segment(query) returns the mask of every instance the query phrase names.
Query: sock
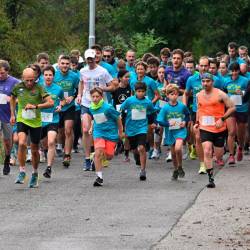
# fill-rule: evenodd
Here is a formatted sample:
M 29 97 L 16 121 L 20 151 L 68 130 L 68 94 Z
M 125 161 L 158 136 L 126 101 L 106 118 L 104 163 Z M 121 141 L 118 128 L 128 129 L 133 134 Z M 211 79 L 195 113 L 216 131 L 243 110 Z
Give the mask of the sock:
M 20 166 L 19 169 L 20 172 L 25 172 L 25 166 Z
M 33 167 L 32 174 L 38 174 L 38 169 L 34 169 Z
M 213 172 L 213 168 L 209 169 L 207 169 L 208 176 L 209 178 L 209 182 L 213 182 L 214 180 Z
M 97 174 L 96 175 L 100 178 L 102 179 L 102 173 L 103 172 L 99 171 L 95 173 Z
M 7 163 L 11 162 L 10 161 L 10 155 L 6 155 L 5 158 L 4 162 Z
M 128 157 L 129 155 L 129 150 L 125 150 L 125 157 Z
M 91 146 L 91 153 L 95 152 L 94 146 Z
M 85 157 L 85 161 L 90 161 L 90 157 Z
M 56 147 L 57 148 L 55 149 L 62 150 L 62 144 L 57 144 Z

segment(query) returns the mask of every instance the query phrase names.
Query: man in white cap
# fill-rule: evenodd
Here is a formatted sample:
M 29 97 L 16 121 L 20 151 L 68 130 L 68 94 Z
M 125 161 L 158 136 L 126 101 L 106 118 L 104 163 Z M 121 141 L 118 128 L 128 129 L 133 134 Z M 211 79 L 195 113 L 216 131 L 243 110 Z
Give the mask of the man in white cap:
M 95 58 L 96 54 L 95 50 L 91 49 L 87 49 L 84 54 L 85 60 L 87 64 L 84 68 L 80 70 L 81 78 L 78 90 L 77 102 L 81 104 L 82 125 L 83 137 L 83 143 L 85 154 L 85 165 L 84 170 L 87 171 L 91 170 L 91 164 L 90 157 L 92 141 L 92 137 L 89 132 L 91 125 L 91 114 L 89 110 L 90 104 L 91 103 L 90 90 L 95 87 L 99 87 L 105 92 L 111 92 L 115 89 L 115 85 L 114 85 L 112 76 L 108 72 L 107 70 L 95 63 Z M 108 100 L 106 94 L 104 94 L 104 100 Z

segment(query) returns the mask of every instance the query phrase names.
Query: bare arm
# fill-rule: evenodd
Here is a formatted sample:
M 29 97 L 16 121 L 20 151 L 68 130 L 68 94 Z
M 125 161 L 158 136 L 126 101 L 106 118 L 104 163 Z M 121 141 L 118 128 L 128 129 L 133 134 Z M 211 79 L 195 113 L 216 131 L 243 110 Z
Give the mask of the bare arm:
M 121 139 L 123 136 L 123 129 L 121 117 L 119 117 L 117 121 L 118 126 L 118 130 L 119 136 Z
M 158 90 L 155 90 L 154 93 L 155 94 L 153 99 L 152 102 L 152 103 L 156 103 L 160 98 L 160 95 Z
M 186 90 L 185 90 L 183 94 L 183 99 L 182 100 L 183 104 L 187 106 L 188 100 L 189 95 L 190 97 L 190 92 Z
M 225 105 L 227 109 L 227 110 L 224 115 L 223 118 L 223 120 L 227 119 L 233 112 L 235 112 L 236 109 L 234 104 L 230 98 L 229 98 L 227 94 L 221 91 L 220 96 L 222 103 L 223 101 Z
M 108 86 L 101 88 L 104 90 L 102 91 L 108 92 L 112 92 L 116 89 L 117 81 L 115 78 L 114 80 L 113 80 L 106 85 Z
M 12 95 L 11 94 L 10 101 L 10 107 L 11 113 L 10 124 L 13 125 L 15 124 L 15 115 L 16 101 L 16 97 Z
M 81 103 L 82 95 L 84 89 L 84 85 L 82 79 L 79 83 L 78 88 L 77 103 L 80 104 Z

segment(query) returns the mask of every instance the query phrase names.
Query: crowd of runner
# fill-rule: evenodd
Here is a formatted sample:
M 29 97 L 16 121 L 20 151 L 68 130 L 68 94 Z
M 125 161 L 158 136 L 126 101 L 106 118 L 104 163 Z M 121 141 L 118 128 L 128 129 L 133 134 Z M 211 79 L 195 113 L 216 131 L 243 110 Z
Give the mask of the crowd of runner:
M 139 180 L 146 181 L 146 163 L 148 159 L 156 160 L 161 157 L 162 145 L 168 145 L 169 151 L 166 160 L 173 163 L 172 180 L 186 177 L 182 162 L 188 158 L 193 160 L 198 159 L 200 164 L 197 168 L 199 174 L 208 174 L 208 188 L 215 188 L 213 169 L 214 163 L 221 167 L 227 164 L 234 166 L 243 159 L 243 155 L 249 151 L 249 133 L 250 65 L 247 46 L 239 46 L 232 41 L 228 45 L 228 53 L 218 52 L 215 57 L 201 56 L 196 62 L 191 52 L 184 52 L 180 49 L 162 48 L 158 57 L 148 52 L 141 58 L 136 58 L 136 52 L 132 50 L 127 51 L 124 59 L 113 47 L 95 45 L 85 51 L 82 58 L 78 50 L 71 51 L 70 55 L 60 55 L 57 62 L 51 66 L 48 53 L 38 53 L 35 63 L 30 64 L 24 69 L 20 80 L 10 75 L 10 64 L 5 60 L 0 60 L 0 137 L 3 141 L 5 155 L 3 165 L 3 175 L 9 175 L 11 165 L 18 164 L 20 170 L 15 182 L 23 185 L 26 178 L 26 162 L 31 161 L 32 173 L 29 183 L 30 188 L 38 186 L 38 162 L 48 162 L 43 174 L 44 178 L 51 178 L 53 165 L 55 156 L 62 157 L 62 164 L 67 169 L 70 165 L 72 152 L 77 153 L 81 137 L 84 151 L 83 171 L 95 171 L 96 175 L 93 186 L 103 186 L 103 169 L 116 154 L 124 154 L 124 163 L 132 160 L 140 167 Z

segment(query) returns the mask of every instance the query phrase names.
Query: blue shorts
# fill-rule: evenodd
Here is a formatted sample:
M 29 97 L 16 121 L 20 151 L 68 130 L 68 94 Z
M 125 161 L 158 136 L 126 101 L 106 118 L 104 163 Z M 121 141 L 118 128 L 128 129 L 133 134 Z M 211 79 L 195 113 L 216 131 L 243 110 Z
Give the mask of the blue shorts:
M 92 116 L 89 108 L 84 106 L 81 106 L 81 115 L 88 114 L 91 116 Z

